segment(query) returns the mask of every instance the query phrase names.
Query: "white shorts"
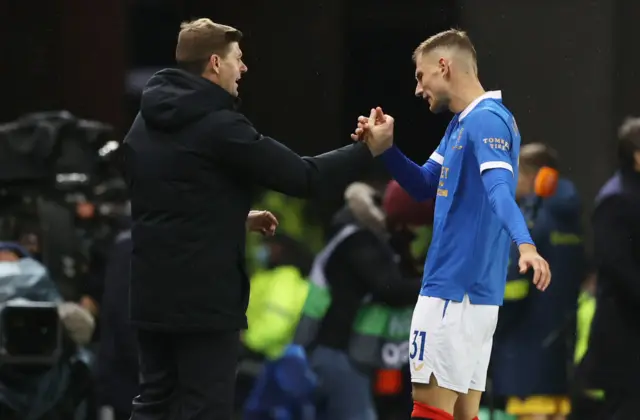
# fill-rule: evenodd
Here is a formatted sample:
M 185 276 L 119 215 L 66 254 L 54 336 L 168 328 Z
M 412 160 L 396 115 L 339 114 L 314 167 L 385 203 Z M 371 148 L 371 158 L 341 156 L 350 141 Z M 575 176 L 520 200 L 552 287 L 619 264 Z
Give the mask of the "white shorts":
M 412 318 L 410 344 L 410 365 L 412 382 L 428 384 L 432 374 L 440 386 L 461 393 L 467 393 L 469 389 L 483 392 L 485 388 L 488 368 L 492 347 L 493 336 L 497 323 L 499 307 L 491 305 L 473 305 L 466 294 L 462 302 L 449 301 L 435 297 L 419 296 Z

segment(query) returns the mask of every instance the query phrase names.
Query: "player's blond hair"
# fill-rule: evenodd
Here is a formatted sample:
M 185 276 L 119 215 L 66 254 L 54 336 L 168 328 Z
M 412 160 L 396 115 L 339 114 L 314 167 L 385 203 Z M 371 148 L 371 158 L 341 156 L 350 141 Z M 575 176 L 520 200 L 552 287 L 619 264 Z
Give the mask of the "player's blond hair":
M 228 26 L 216 23 L 206 18 L 202 18 L 195 20 L 181 23 L 175 54 L 176 61 L 179 67 L 196 74 L 203 73 L 210 58 L 214 53 L 223 57 L 228 54 L 230 45 L 235 42 L 239 42 L 243 36 L 242 32 L 235 28 Z
M 415 61 L 422 56 L 438 49 L 451 49 L 466 53 L 470 55 L 474 68 L 476 67 L 477 57 L 476 51 L 474 46 L 466 32 L 458 29 L 450 29 L 434 35 L 430 37 L 418 45 L 413 54 L 413 60 Z

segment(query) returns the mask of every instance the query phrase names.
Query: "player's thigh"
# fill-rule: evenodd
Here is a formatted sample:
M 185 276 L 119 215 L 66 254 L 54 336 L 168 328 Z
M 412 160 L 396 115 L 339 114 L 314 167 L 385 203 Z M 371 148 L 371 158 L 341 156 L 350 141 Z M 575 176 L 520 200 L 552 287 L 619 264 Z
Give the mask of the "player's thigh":
M 468 336 L 472 329 L 465 325 L 465 306 L 463 302 L 447 301 L 439 298 L 421 297 L 417 303 L 413 318 L 410 342 L 410 364 L 412 383 L 431 384 L 432 374 L 437 380 L 439 387 L 461 393 L 467 392 L 476 363 L 473 340 Z
M 492 345 L 493 339 L 491 338 L 480 345 L 480 349 L 478 353 L 475 366 L 469 387 L 470 390 L 484 392 L 486 388 L 488 370 L 491 357 Z
M 487 376 L 492 350 L 493 338 L 497 323 L 499 308 L 495 306 L 483 305 L 471 305 L 468 309 L 467 318 L 466 322 L 472 330 L 470 336 L 473 343 L 474 359 L 474 363 L 469 389 L 474 391 L 485 392 Z
M 458 377 L 453 369 L 459 368 L 460 364 L 453 361 L 461 359 L 449 350 L 451 340 L 449 336 L 451 332 L 444 319 L 450 311 L 456 312 L 455 306 L 460 303 L 451 302 L 438 298 L 420 296 L 413 315 L 410 342 L 410 354 L 409 354 L 413 396 L 414 401 L 452 413 L 460 382 L 453 379 Z M 454 314 L 454 318 L 458 316 Z
M 441 348 L 444 344 L 446 331 L 444 329 L 443 317 L 448 308 L 449 302 L 439 298 L 423 296 L 419 296 L 418 300 L 414 309 L 411 325 L 409 341 L 409 362 L 412 382 L 427 385 L 431 382 L 431 377 L 440 358 Z
M 473 390 L 470 389 L 467 394 L 460 394 L 455 404 L 454 413 L 454 420 L 471 420 L 478 416 L 482 392 Z

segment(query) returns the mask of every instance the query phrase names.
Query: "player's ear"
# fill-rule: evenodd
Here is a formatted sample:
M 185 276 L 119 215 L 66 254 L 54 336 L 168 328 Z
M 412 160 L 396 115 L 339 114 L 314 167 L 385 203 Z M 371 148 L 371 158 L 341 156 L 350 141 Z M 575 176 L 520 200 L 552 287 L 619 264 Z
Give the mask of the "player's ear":
M 444 58 L 440 58 L 438 62 L 438 66 L 441 73 L 444 77 L 448 76 L 450 70 L 449 65 L 449 61 Z

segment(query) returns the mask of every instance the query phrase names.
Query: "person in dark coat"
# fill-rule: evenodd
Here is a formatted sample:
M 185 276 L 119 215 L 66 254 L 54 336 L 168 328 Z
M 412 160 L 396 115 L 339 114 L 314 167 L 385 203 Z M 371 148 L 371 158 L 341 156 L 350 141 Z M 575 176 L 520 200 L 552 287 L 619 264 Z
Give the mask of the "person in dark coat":
M 605 412 L 598 418 L 615 419 L 625 419 L 638 418 L 637 383 L 640 373 L 640 117 L 626 120 L 619 130 L 618 154 L 620 166 L 615 175 L 605 183 L 596 198 L 593 220 L 594 242 L 594 257 L 598 275 L 596 299 L 596 310 L 592 323 L 588 349 L 578 372 L 578 378 L 583 380 L 587 389 L 604 390 Z
M 298 197 L 317 197 L 340 188 L 358 177 L 392 142 L 393 118 L 388 118 L 375 127 L 376 133 L 365 143 L 359 142 L 313 158 L 302 158 L 277 141 L 258 132 L 247 118 L 237 110 L 238 82 L 247 70 L 239 45 L 241 31 L 203 19 L 182 24 L 176 51 L 177 69 L 161 70 L 149 80 L 142 94 L 140 111 L 124 141 L 127 178 L 131 198 L 132 220 L 132 250 L 130 300 L 131 323 L 135 326 L 140 356 L 140 395 L 133 400 L 132 419 L 186 419 L 229 420 L 233 410 L 233 393 L 239 347 L 239 331 L 247 327 L 246 310 L 249 294 L 249 283 L 244 265 L 247 218 L 250 230 L 273 232 L 276 222 L 269 213 L 248 213 L 256 187 L 264 187 Z
M 568 369 L 572 361 L 575 326 L 575 316 L 580 286 L 587 270 L 581 222 L 581 204 L 576 188 L 570 180 L 560 177 L 554 194 L 543 198 L 535 193 L 535 179 L 542 168 L 557 169 L 557 153 L 542 143 L 532 143 L 521 147 L 518 184 L 516 196 L 540 253 L 549 263 L 555 280 L 544 294 L 530 287 L 531 277 L 520 274 L 518 266 L 518 252 L 514 245 L 512 250 L 504 303 L 494 340 L 491 367 L 494 395 L 507 398 L 506 411 L 521 418 L 560 419 L 567 415 L 570 409 L 569 398 Z
M 100 345 L 97 357 L 96 376 L 96 384 L 100 406 L 110 407 L 113 411 L 115 420 L 124 420 L 129 419 L 131 411 L 131 401 L 138 393 L 138 357 L 137 344 L 134 333 L 130 327 L 126 308 L 129 291 L 129 270 L 131 259 L 131 236 L 129 230 L 125 230 L 118 235 L 108 255 L 106 266 L 103 293 L 100 299 L 100 324 L 101 330 Z

